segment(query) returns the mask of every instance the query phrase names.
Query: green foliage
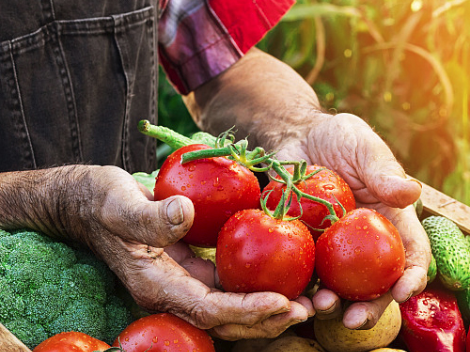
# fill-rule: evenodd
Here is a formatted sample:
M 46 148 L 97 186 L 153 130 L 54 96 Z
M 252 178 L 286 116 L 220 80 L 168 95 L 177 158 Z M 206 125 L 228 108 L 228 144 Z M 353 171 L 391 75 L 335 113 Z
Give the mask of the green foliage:
M 62 331 L 79 331 L 109 343 L 134 319 L 122 298 L 116 294 L 117 280 L 111 271 L 89 251 L 73 249 L 64 243 L 55 241 L 43 234 L 31 231 L 22 231 L 8 232 L 0 229 L 0 303 L 0 321 L 16 336 L 31 349 L 45 339 Z
M 470 156 L 469 125 L 470 49 L 470 2 L 461 0 L 448 1 L 440 0 L 373 1 L 357 0 L 303 0 L 297 2 L 277 27 L 270 32 L 258 46 L 262 49 L 269 52 L 294 68 L 314 87 L 324 107 L 332 111 L 351 112 L 364 118 L 388 143 L 408 173 L 461 201 L 470 205 Z

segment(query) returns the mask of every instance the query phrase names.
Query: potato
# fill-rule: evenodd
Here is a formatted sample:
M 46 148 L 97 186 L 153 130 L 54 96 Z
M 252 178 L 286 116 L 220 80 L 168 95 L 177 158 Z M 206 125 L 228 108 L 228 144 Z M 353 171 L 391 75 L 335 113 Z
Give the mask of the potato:
M 275 340 L 288 336 L 295 336 L 295 334 L 290 328 L 275 338 L 268 338 L 246 339 L 238 340 L 232 348 L 231 352 L 259 352 L 268 345 Z
M 329 352 L 364 352 L 379 348 L 385 347 L 391 343 L 397 336 L 400 330 L 402 321 L 398 302 L 392 301 L 383 314 L 377 323 L 372 329 L 366 330 L 352 330 L 345 328 L 342 322 L 342 316 L 335 319 L 327 320 L 314 319 L 314 330 L 317 341 Z
M 285 336 L 276 339 L 263 349 L 259 352 L 326 352 L 315 340 L 304 338 L 297 336 Z
M 235 344 L 231 351 L 232 352 L 257 352 L 261 351 L 261 350 L 272 342 L 274 341 L 274 339 L 264 338 L 259 338 L 257 339 L 248 339 L 238 340 Z

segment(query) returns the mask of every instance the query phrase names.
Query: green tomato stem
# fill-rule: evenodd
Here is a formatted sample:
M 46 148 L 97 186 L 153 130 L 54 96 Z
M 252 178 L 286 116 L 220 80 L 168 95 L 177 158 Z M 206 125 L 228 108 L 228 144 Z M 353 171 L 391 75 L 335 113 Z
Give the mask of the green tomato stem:
M 174 149 L 178 149 L 184 146 L 198 143 L 190 138 L 176 132 L 168 128 L 161 126 L 157 126 L 152 124 L 147 120 L 141 120 L 138 124 L 138 128 L 140 132 L 146 135 L 157 139 L 163 142 L 169 146 Z

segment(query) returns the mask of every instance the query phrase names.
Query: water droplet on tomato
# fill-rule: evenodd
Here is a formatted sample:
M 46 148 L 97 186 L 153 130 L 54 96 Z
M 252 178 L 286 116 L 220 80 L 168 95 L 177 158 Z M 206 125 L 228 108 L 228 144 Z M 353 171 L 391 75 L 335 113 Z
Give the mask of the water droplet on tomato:
M 165 340 L 164 343 L 167 347 L 168 346 L 170 345 L 170 341 L 169 340 Z
M 325 184 L 324 186 L 323 184 L 323 189 L 326 190 L 334 190 L 335 188 L 336 187 L 332 184 Z
M 158 338 L 156 335 L 152 340 L 153 343 L 157 343 L 158 342 Z
M 251 266 L 251 264 L 250 263 L 246 263 L 245 266 L 246 268 L 250 268 Z
M 185 185 L 184 187 L 183 185 L 181 188 L 181 192 L 182 190 L 184 192 L 186 189 Z

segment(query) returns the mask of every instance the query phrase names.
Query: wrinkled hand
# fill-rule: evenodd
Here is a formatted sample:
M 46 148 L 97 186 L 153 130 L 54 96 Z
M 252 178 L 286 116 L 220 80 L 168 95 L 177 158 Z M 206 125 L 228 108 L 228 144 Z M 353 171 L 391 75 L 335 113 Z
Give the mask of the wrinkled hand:
M 403 275 L 392 288 L 391 292 L 371 302 L 355 303 L 348 307 L 343 318 L 344 325 L 349 328 L 369 328 L 374 325 L 392 298 L 400 303 L 423 290 L 426 284 L 427 270 L 431 257 L 429 241 L 411 205 L 419 198 L 421 187 L 417 182 L 407 179 L 402 167 L 398 164 L 390 150 L 377 134 L 359 117 L 348 114 L 329 115 L 322 113 L 319 101 L 311 86 L 292 68 L 268 54 L 254 48 L 229 69 L 184 98 L 190 112 L 199 127 L 216 135 L 236 125 L 238 138 L 248 137 L 251 147 L 260 146 L 269 152 L 276 151 L 278 159 L 291 160 L 301 159 L 335 170 L 351 186 L 358 206 L 373 208 L 388 218 L 399 229 L 406 251 L 406 267 Z M 330 318 L 341 313 L 341 302 L 337 295 L 327 290 L 321 290 L 312 298 L 317 317 Z
M 151 201 L 149 192 L 122 169 L 110 166 L 70 166 L 53 169 L 0 175 L 1 192 L 10 190 L 9 194 L 0 194 L 10 199 L 14 193 L 25 214 L 9 214 L 5 205 L 5 218 L 0 217 L 0 225 L 6 228 L 26 226 L 43 231 L 49 235 L 86 243 L 118 276 L 140 306 L 151 312 L 164 311 L 173 313 L 200 328 L 210 329 L 215 336 L 230 340 L 244 338 L 275 337 L 291 325 L 305 320 L 314 314 L 312 302 L 304 297 L 292 302 L 280 294 L 269 292 L 247 294 L 225 293 L 215 289 L 215 269 L 211 262 L 195 258 L 187 246 L 178 242 L 191 226 L 195 210 L 190 200 L 179 195 L 159 202 Z
M 419 197 L 421 190 L 419 183 L 408 178 L 390 150 L 378 135 L 359 117 L 348 114 L 331 115 L 316 113 L 310 127 L 298 128 L 298 126 L 292 127 L 295 131 L 291 131 L 295 138 L 284 138 L 277 154 L 279 159 L 289 160 L 304 159 L 309 163 L 313 163 L 327 167 L 341 175 L 350 186 L 355 196 L 358 207 L 366 207 L 375 209 L 387 217 L 399 229 L 406 251 L 406 261 L 405 272 L 392 288 L 389 293 L 370 302 L 353 303 L 344 313 L 343 322 L 346 327 L 353 329 L 361 328 L 365 329 L 373 327 L 387 306 L 393 298 L 400 303 L 421 292 L 426 287 L 427 271 L 431 256 L 429 241 L 417 217 L 412 205 Z M 317 316 L 325 319 L 336 316 L 341 313 L 341 302 L 337 295 L 328 289 L 318 290 L 313 300 Z M 289 135 L 289 131 L 284 131 L 284 136 Z M 298 135 L 299 131 L 304 131 L 303 135 Z

